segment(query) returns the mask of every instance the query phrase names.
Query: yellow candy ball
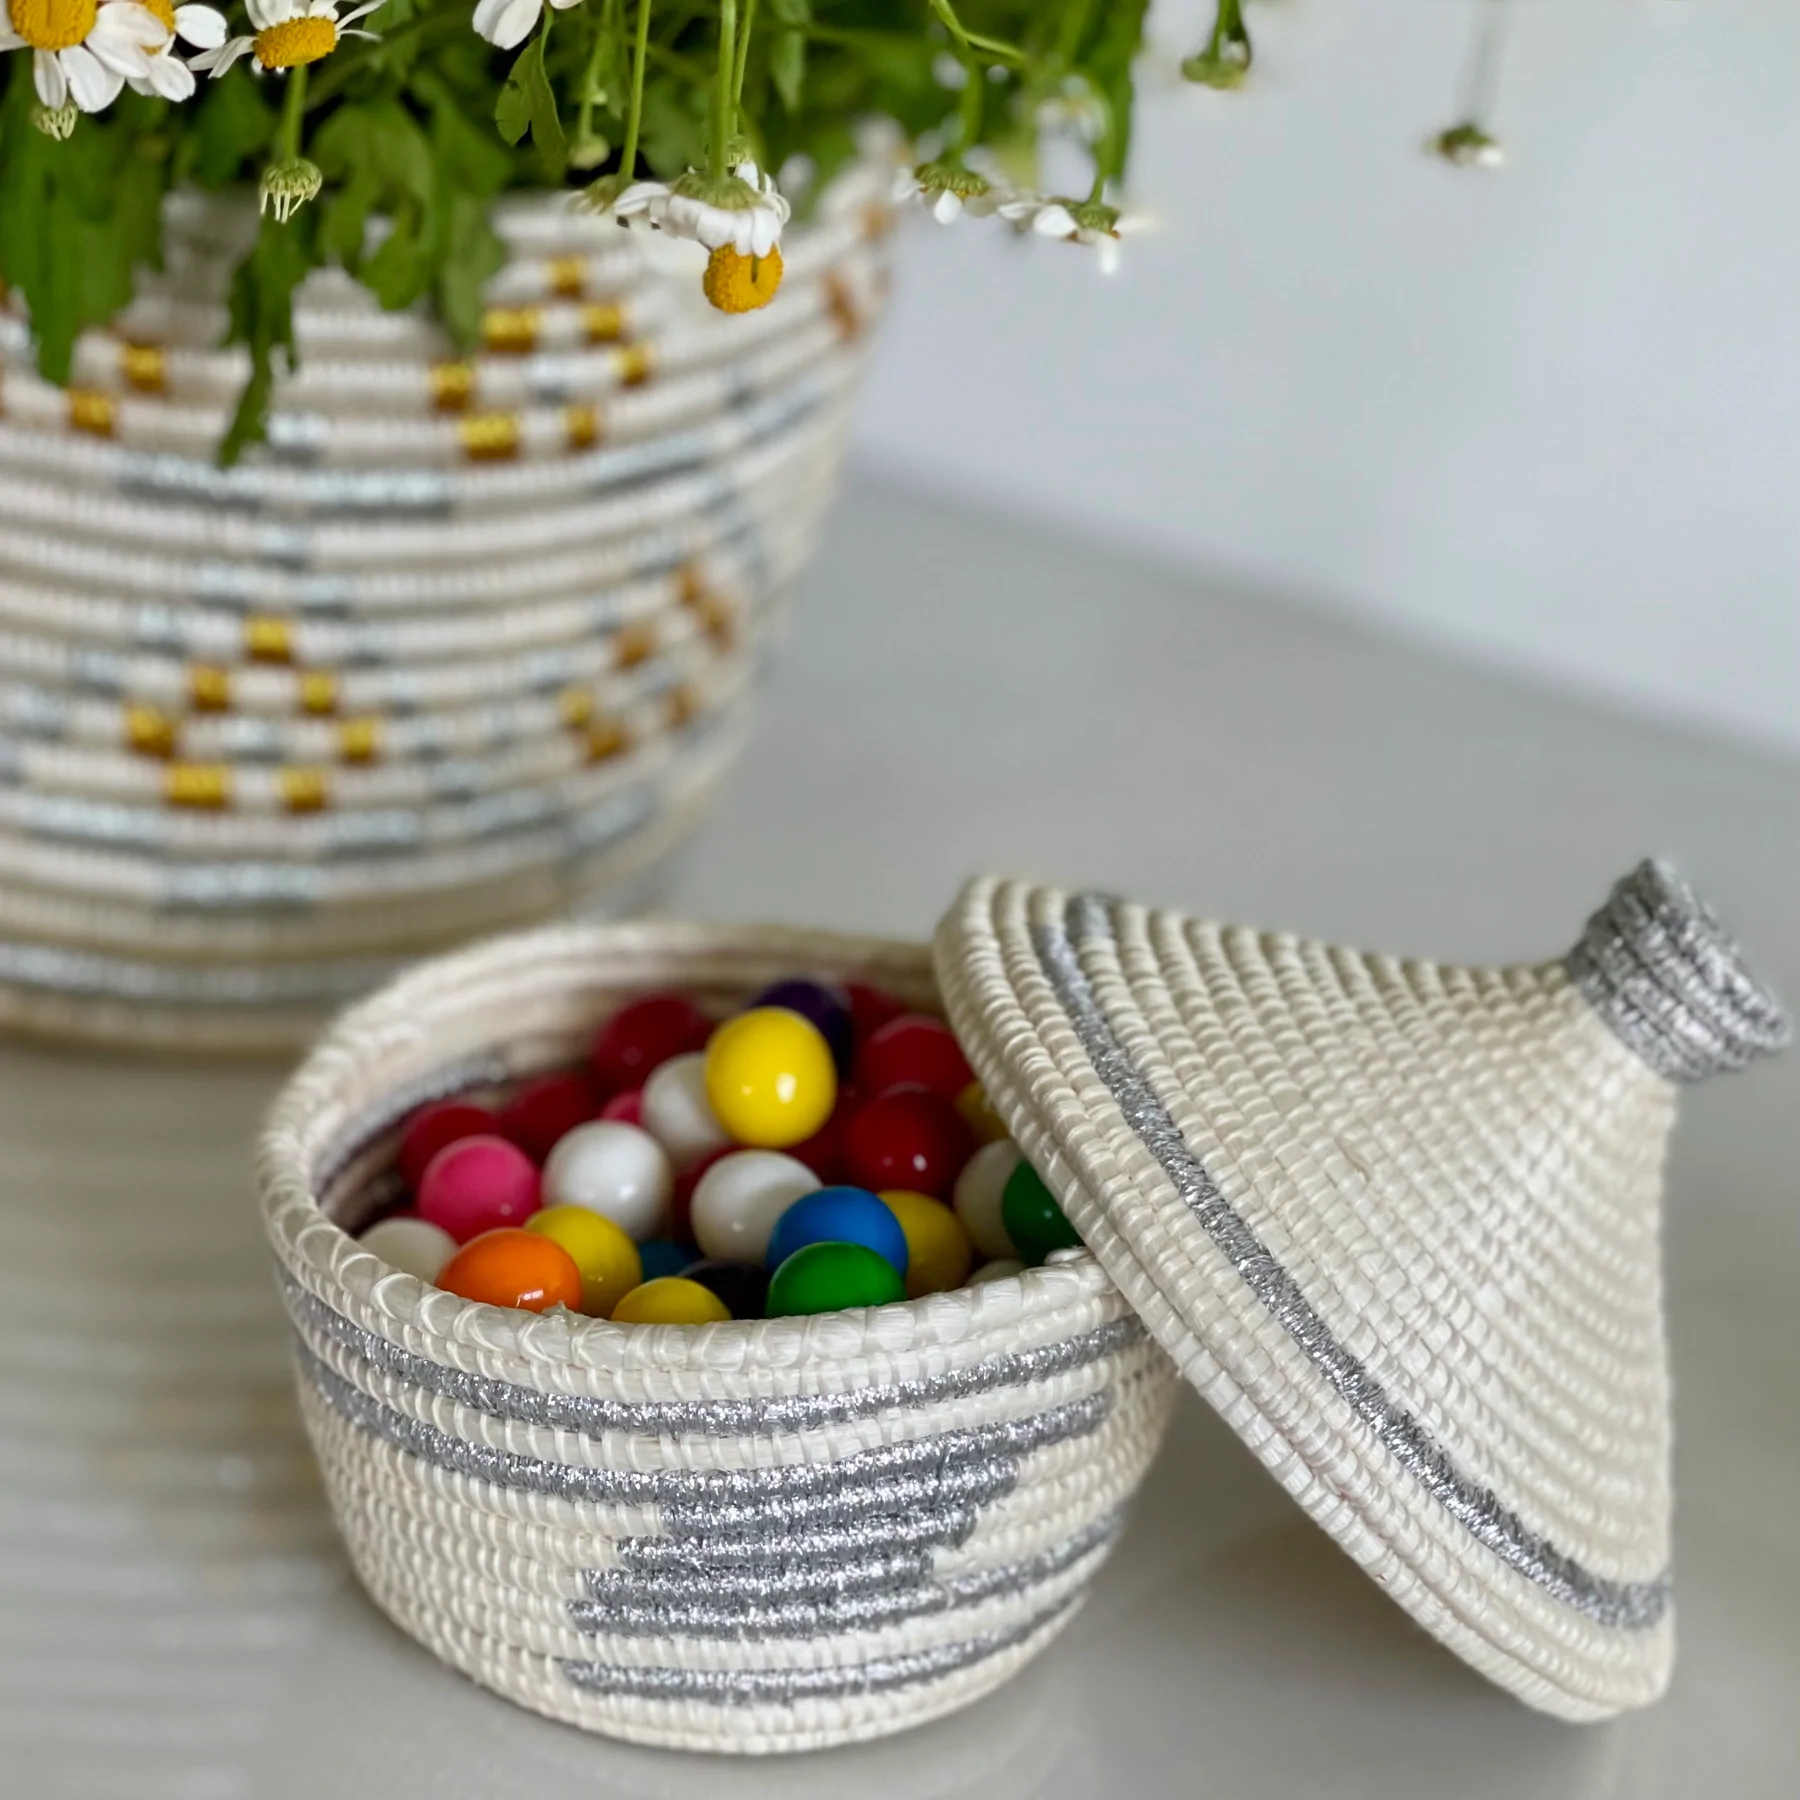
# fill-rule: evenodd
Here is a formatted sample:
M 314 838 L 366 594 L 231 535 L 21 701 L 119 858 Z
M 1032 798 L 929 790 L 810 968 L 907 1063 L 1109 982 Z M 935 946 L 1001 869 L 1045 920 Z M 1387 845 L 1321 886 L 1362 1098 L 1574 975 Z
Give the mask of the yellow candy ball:
M 957 1112 L 978 1138 L 984 1142 L 1000 1141 L 1008 1136 L 1008 1128 L 995 1111 L 980 1081 L 971 1081 L 959 1093 L 955 1102 Z
M 826 1124 L 837 1099 L 837 1078 L 831 1051 L 822 1033 L 807 1018 L 781 1007 L 759 1007 L 735 1016 L 716 1029 L 705 1051 L 706 1094 L 720 1123 L 740 1145 L 777 1149 L 804 1142 Z
M 883 1191 L 879 1196 L 898 1220 L 908 1246 L 908 1263 L 905 1280 L 908 1299 L 955 1288 L 966 1282 L 973 1260 L 973 1247 L 961 1222 L 951 1208 L 931 1197 L 910 1190 Z
M 635 1287 L 618 1302 L 611 1315 L 615 1322 L 634 1324 L 705 1324 L 729 1320 L 731 1315 L 723 1301 L 709 1289 L 697 1282 L 678 1276 L 657 1278 Z
M 583 1314 L 608 1319 L 621 1299 L 643 1281 L 642 1265 L 638 1247 L 615 1221 L 580 1205 L 550 1206 L 528 1217 L 523 1228 L 561 1246 L 573 1260 L 581 1277 Z

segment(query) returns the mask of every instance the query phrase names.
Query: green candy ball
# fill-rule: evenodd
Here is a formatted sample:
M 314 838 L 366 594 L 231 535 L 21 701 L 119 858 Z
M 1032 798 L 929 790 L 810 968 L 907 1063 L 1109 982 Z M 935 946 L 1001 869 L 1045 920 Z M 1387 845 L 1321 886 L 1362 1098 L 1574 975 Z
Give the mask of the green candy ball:
M 826 1241 L 805 1245 L 783 1260 L 770 1280 L 765 1307 L 766 1317 L 814 1314 L 891 1303 L 905 1298 L 905 1280 L 881 1254 L 860 1244 Z
M 1054 1250 L 1079 1246 L 1081 1239 L 1031 1163 L 1021 1161 L 1009 1178 L 1002 1192 L 1002 1221 L 1021 1258 L 1031 1265 L 1040 1264 Z

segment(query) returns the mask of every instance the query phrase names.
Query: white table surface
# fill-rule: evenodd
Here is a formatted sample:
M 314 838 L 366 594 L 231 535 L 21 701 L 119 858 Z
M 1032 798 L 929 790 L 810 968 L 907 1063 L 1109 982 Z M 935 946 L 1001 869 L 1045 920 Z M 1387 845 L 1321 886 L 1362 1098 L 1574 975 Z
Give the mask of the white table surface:
M 1127 1795 L 1549 1800 L 1800 1793 L 1800 1056 L 1689 1095 L 1673 1158 L 1668 1260 L 1677 1393 L 1679 1673 L 1663 1706 L 1603 1727 L 1570 1727 L 1526 1712 L 1424 1638 L 1287 1500 L 1197 1398 L 1188 1397 L 1120 1550 L 1067 1634 L 1001 1694 L 948 1721 L 857 1751 L 746 1765 L 617 1747 L 519 1712 L 438 1666 L 365 1601 L 335 1545 L 291 1399 L 285 1336 L 248 1193 L 247 1146 L 279 1072 L 258 1063 L 183 1065 L 0 1046 L 0 1794 L 173 1800 L 573 1796 L 942 1800 Z M 1559 952 L 1615 875 L 1651 848 L 1679 858 L 1789 996 L 1800 997 L 1800 773 L 1336 632 L 1269 603 L 862 483 L 839 513 L 732 800 L 679 878 L 679 911 L 926 932 L 962 877 L 983 865 L 1108 886 L 1140 898 L 1452 959 L 1495 960 Z

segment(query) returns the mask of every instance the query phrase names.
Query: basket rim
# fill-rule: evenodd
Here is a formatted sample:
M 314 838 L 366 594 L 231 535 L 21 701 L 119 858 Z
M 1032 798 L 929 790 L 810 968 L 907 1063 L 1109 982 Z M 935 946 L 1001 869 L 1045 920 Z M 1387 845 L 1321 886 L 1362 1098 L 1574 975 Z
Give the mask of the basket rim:
M 325 1213 L 316 1192 L 319 1161 L 329 1136 L 320 1119 L 345 1120 L 396 1093 L 372 1078 L 385 1055 L 418 1046 L 436 1030 L 518 1002 L 520 984 L 585 971 L 589 981 L 619 994 L 686 985 L 731 985 L 730 969 L 741 966 L 745 985 L 800 967 L 886 979 L 913 995 L 935 994 L 929 946 L 911 941 L 778 925 L 724 925 L 657 919 L 616 923 L 564 924 L 492 938 L 414 967 L 340 1015 L 286 1083 L 266 1117 L 257 1144 L 256 1171 L 263 1222 L 280 1264 L 303 1288 L 331 1304 L 351 1303 L 402 1339 L 433 1339 L 517 1363 L 548 1377 L 653 1368 L 659 1375 L 795 1368 L 951 1348 L 985 1354 L 1025 1320 L 1045 1320 L 1117 1295 L 1096 1259 L 1083 1249 L 1017 1275 L 888 1305 L 807 1316 L 694 1325 L 627 1325 L 569 1314 L 537 1314 L 461 1299 L 380 1262 Z M 497 1029 L 492 1048 L 503 1055 L 509 1039 Z M 495 1065 L 494 1078 L 525 1070 Z

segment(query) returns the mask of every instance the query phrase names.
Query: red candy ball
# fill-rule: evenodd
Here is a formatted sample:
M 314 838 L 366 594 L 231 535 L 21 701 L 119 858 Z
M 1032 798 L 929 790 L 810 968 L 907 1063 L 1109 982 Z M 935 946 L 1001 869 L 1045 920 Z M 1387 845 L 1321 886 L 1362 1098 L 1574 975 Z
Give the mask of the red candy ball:
M 839 1181 L 844 1132 L 850 1118 L 863 1104 L 862 1092 L 849 1084 L 842 1084 L 834 1110 L 823 1126 L 810 1138 L 788 1148 L 785 1153 L 807 1166 L 818 1176 L 822 1185 L 830 1185 Z
M 945 1197 L 976 1147 L 974 1137 L 948 1100 L 918 1085 L 905 1085 L 889 1089 L 861 1106 L 845 1126 L 840 1165 L 844 1181 L 878 1192 L 900 1189 L 936 1197 Z
M 541 1165 L 558 1140 L 577 1125 L 594 1119 L 600 1102 L 589 1081 L 579 1074 L 563 1072 L 544 1075 L 527 1084 L 503 1107 L 498 1116 L 498 1132 Z
M 894 1018 L 874 1032 L 859 1048 L 855 1077 L 864 1090 L 876 1094 L 898 1084 L 919 1084 L 948 1101 L 954 1101 L 974 1076 L 947 1024 L 925 1015 L 907 1014 Z
M 461 1244 L 488 1230 L 519 1225 L 540 1207 L 539 1172 L 531 1160 L 515 1145 L 496 1135 L 464 1138 L 441 1149 L 427 1166 L 418 1189 L 419 1216 L 441 1227 Z
M 471 1103 L 447 1100 L 425 1105 L 411 1115 L 404 1129 L 396 1160 L 402 1178 L 415 1194 L 431 1160 L 446 1146 L 461 1139 L 496 1132 L 496 1118 L 488 1109 Z
M 874 987 L 855 982 L 842 984 L 850 1008 L 854 1040 L 859 1046 L 879 1029 L 908 1011 L 904 1003 Z
M 695 1165 L 675 1178 L 670 1207 L 669 1235 L 681 1243 L 694 1242 L 691 1222 L 693 1195 L 700 1180 L 713 1164 L 741 1148 L 735 1144 L 728 1144 L 706 1153 Z
M 641 1088 L 632 1088 L 614 1096 L 605 1103 L 598 1115 L 602 1120 L 625 1123 L 641 1128 L 643 1124 L 642 1112 L 643 1096 Z
M 655 1068 L 672 1057 L 704 1049 L 714 1024 L 687 998 L 672 993 L 647 996 L 625 1006 L 601 1027 L 593 1043 L 591 1055 L 593 1074 L 607 1094 L 638 1087 Z

